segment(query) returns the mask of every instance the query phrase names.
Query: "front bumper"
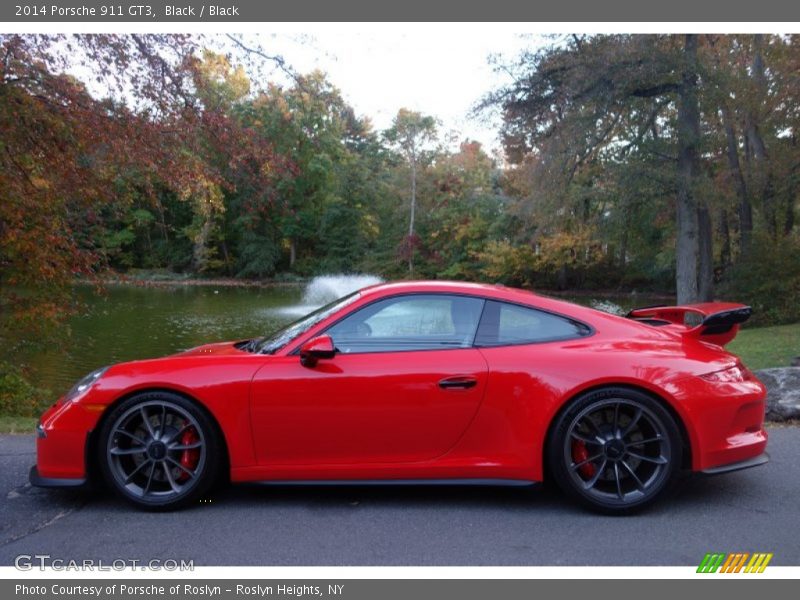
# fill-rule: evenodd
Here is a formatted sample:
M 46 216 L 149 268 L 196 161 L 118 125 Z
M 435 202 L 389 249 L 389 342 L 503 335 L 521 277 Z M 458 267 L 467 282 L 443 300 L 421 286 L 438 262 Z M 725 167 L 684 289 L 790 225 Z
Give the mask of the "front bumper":
M 92 407 L 87 407 L 80 403 L 56 403 L 43 414 L 36 428 L 36 448 L 37 452 L 36 465 L 29 478 L 33 485 L 48 487 L 76 487 L 90 479 L 88 464 L 90 432 L 96 427 L 100 412 Z
M 39 473 L 36 465 L 30 468 L 29 477 L 30 484 L 37 487 L 55 488 L 84 489 L 88 487 L 88 482 L 86 478 L 62 478 L 42 477 Z
M 748 459 L 705 469 L 701 471 L 703 474 L 710 475 L 722 474 L 763 465 L 769 462 L 770 458 L 768 452 L 763 452 L 762 454 Z

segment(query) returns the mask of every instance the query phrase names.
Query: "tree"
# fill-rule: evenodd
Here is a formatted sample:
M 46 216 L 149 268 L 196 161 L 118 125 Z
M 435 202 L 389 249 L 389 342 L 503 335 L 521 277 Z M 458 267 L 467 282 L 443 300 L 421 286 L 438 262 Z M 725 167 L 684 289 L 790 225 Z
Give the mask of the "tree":
M 676 278 L 677 300 L 680 304 L 710 299 L 710 278 L 703 265 L 705 256 L 701 256 L 701 252 L 705 254 L 710 243 L 706 209 L 702 213 L 696 195 L 696 180 L 699 170 L 700 117 L 698 97 L 697 35 L 686 34 L 684 46 L 684 58 L 678 95 L 677 139 L 678 155 L 676 263 Z
M 597 189 L 599 168 L 612 168 L 638 155 L 654 153 L 664 158 L 661 167 L 676 184 L 676 227 L 675 248 L 676 288 L 680 302 L 696 301 L 711 295 L 711 220 L 705 203 L 698 201 L 695 191 L 699 169 L 698 156 L 701 134 L 698 98 L 698 38 L 689 34 L 681 45 L 675 36 L 598 36 L 590 38 L 577 37 L 523 58 L 523 70 L 513 84 L 489 96 L 482 106 L 500 106 L 504 114 L 503 137 L 510 159 L 521 162 L 527 154 L 532 156 L 539 190 L 563 206 L 577 197 L 582 199 L 584 209 L 592 205 L 589 191 Z M 603 214 L 615 211 L 603 200 Z
M 75 275 L 93 278 L 113 261 L 119 266 L 137 266 L 130 253 L 138 236 L 150 236 L 150 225 L 130 228 L 132 212 L 154 208 L 165 243 L 169 234 L 164 199 L 173 198 L 191 204 L 195 219 L 181 226 L 194 245 L 193 268 L 199 271 L 215 267 L 217 246 L 224 243 L 217 224 L 224 211 L 224 195 L 246 180 L 256 188 L 266 188 L 285 168 L 269 140 L 259 136 L 232 117 L 235 106 L 246 96 L 249 83 L 240 68 L 234 68 L 226 57 L 207 51 L 201 56 L 195 39 L 183 35 L 87 35 L 63 36 L 5 35 L 0 36 L 0 123 L 4 131 L 0 149 L 0 304 L 17 317 L 7 322 L 45 326 L 68 312 L 69 286 Z M 91 73 L 92 88 L 67 72 L 79 68 Z M 24 294 L 14 292 L 19 287 L 27 288 Z
M 226 56 L 204 49 L 201 59 L 192 61 L 191 66 L 199 116 L 203 124 L 197 131 L 198 139 L 193 156 L 196 161 L 215 167 L 218 177 L 199 177 L 178 191 L 182 200 L 191 202 L 195 218 L 185 231 L 193 244 L 192 269 L 200 273 L 217 268 L 220 264 L 214 242 L 221 234 L 220 225 L 225 209 L 223 187 L 231 189 L 235 186 L 227 172 L 237 159 L 241 162 L 243 153 L 253 150 L 253 140 L 237 129 L 239 123 L 231 116 L 237 105 L 246 99 L 250 91 L 250 83 L 241 66 L 234 67 Z M 228 140 L 239 143 L 240 148 L 235 148 Z M 237 135 L 232 136 L 232 129 Z
M 427 218 L 420 225 L 420 229 L 425 232 L 425 248 L 430 256 L 430 275 L 458 279 L 476 279 L 481 277 L 477 257 L 484 249 L 488 241 L 500 232 L 493 230 L 501 216 L 504 204 L 498 185 L 499 170 L 495 162 L 487 155 L 478 142 L 465 140 L 456 152 L 440 152 L 427 174 L 433 180 L 427 204 Z M 509 235 L 511 231 L 504 231 L 499 234 Z
M 409 273 L 413 273 L 414 263 L 413 259 L 416 242 L 415 225 L 417 202 L 417 186 L 418 170 L 425 161 L 425 151 L 429 144 L 436 140 L 436 122 L 434 118 L 401 107 L 393 121 L 392 127 L 385 132 L 385 138 L 402 152 L 410 168 L 410 202 L 408 234 L 404 245 L 408 256 L 408 265 Z
M 0 144 L 0 274 L 0 305 L 15 316 L 6 322 L 43 329 L 65 315 L 70 282 L 75 275 L 92 276 L 103 266 L 96 242 L 102 227 L 98 207 L 132 190 L 147 191 L 155 178 L 175 184 L 192 170 L 174 150 L 173 139 L 181 136 L 182 128 L 171 129 L 177 121 L 193 112 L 189 99 L 190 81 L 182 66 L 195 47 L 186 36 L 97 35 L 89 36 L 1 35 L 0 40 L 0 124 L 3 134 Z M 110 97 L 97 100 L 83 82 L 64 72 L 75 65 L 93 69 L 97 80 L 103 83 Z M 138 110 L 113 99 L 112 95 L 130 97 Z M 26 294 L 15 294 L 17 287 L 25 287 Z

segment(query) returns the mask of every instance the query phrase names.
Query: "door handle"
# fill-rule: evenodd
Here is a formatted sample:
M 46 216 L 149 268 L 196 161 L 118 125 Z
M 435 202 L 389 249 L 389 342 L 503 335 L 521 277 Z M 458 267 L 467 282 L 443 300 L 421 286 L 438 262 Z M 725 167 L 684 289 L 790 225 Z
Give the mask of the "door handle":
M 443 389 L 467 389 L 477 386 L 477 379 L 470 377 L 457 376 L 457 377 L 444 378 L 438 382 L 439 387 Z

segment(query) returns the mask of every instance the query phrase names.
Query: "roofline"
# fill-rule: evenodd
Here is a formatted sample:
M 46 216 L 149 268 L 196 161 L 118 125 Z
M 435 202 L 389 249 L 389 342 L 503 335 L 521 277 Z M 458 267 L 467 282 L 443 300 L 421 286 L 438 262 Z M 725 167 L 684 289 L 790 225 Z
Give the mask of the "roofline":
M 434 289 L 447 290 L 456 288 L 463 292 L 469 291 L 498 292 L 505 290 L 511 293 L 517 292 L 536 295 L 534 291 L 526 290 L 520 288 L 508 287 L 502 284 L 495 284 L 476 282 L 449 280 L 396 280 L 374 284 L 361 288 L 360 292 L 370 294 L 379 292 L 385 290 L 390 290 L 407 288 L 412 289 L 417 289 L 429 287 Z

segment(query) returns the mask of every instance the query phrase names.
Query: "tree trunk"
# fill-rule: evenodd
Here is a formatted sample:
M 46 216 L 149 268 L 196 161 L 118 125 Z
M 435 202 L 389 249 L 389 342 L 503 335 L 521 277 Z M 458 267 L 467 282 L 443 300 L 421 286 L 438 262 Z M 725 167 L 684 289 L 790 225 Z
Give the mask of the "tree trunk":
M 198 273 L 204 272 L 208 266 L 208 243 L 211 237 L 212 229 L 212 222 L 210 218 L 206 218 L 194 239 L 193 254 L 193 263 L 194 271 Z
M 408 237 L 408 261 L 409 273 L 413 273 L 414 242 L 416 203 L 416 185 L 417 181 L 416 162 L 416 156 L 412 153 L 411 162 L 411 188 L 410 211 L 410 215 Z
M 732 264 L 731 251 L 730 229 L 728 221 L 728 211 L 724 208 L 722 208 L 719 213 L 719 224 L 718 231 L 721 239 L 720 258 L 720 263 L 723 270 Z
M 754 97 L 746 114 L 746 126 L 748 139 L 753 158 L 754 179 L 758 182 L 758 188 L 760 193 L 762 210 L 766 224 L 768 233 L 775 239 L 777 235 L 777 220 L 774 185 L 765 144 L 760 131 L 760 117 L 755 107 L 761 106 L 766 99 L 767 91 L 767 84 L 761 47 L 763 42 L 763 35 L 758 34 L 753 36 L 754 42 L 754 54 L 751 66 L 751 76 L 754 82 Z
M 165 214 L 165 210 L 162 202 L 161 201 L 160 197 L 156 196 L 156 204 L 159 215 L 159 225 L 165 245 L 167 245 L 167 249 L 169 249 L 169 244 L 168 227 L 166 223 Z
M 728 163 L 731 177 L 735 187 L 738 200 L 738 206 L 737 211 L 739 223 L 739 258 L 746 258 L 749 254 L 753 226 L 752 215 L 752 209 L 748 195 L 746 184 L 739 159 L 738 144 L 733 120 L 729 106 L 724 102 L 722 108 L 723 124 L 726 134 Z
M 567 288 L 567 264 L 562 264 L 557 272 L 557 290 L 563 290 Z
M 708 207 L 705 202 L 698 202 L 698 300 L 705 302 L 713 300 L 713 233 L 711 217 Z
M 795 223 L 795 200 L 797 193 L 797 179 L 794 175 L 794 170 L 789 180 L 788 192 L 786 195 L 786 202 L 784 220 L 784 226 L 783 230 L 784 236 L 789 236 L 793 231 Z M 796 151 L 797 145 L 797 140 L 795 136 L 792 136 L 791 142 L 793 151 Z
M 784 221 L 784 226 L 783 230 L 784 236 L 788 236 L 793 232 L 795 221 L 795 210 L 794 212 L 795 196 L 793 189 L 792 192 L 787 198 L 786 209 Z
M 231 270 L 230 267 L 231 266 L 230 255 L 227 247 L 227 243 L 225 239 L 222 239 L 221 244 L 226 272 L 230 273 Z
M 290 269 L 294 267 L 296 260 L 296 241 L 293 239 L 290 240 L 290 245 L 289 249 L 290 253 L 289 262 Z
M 697 35 L 687 34 L 685 38 L 682 84 L 679 91 L 678 116 L 678 173 L 676 218 L 677 222 L 676 251 L 676 291 L 678 304 L 697 301 L 699 297 L 698 285 L 700 248 L 699 239 L 698 206 L 694 195 L 694 178 L 698 171 L 699 162 L 698 145 L 700 133 L 700 123 L 697 93 Z

